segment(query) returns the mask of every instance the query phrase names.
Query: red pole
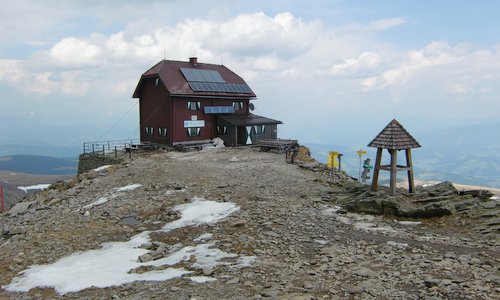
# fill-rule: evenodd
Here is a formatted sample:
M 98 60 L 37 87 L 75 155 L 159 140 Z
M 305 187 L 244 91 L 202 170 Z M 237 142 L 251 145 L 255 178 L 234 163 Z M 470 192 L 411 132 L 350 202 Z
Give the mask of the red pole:
M 0 212 L 3 212 L 5 208 L 4 201 L 4 193 L 3 188 L 4 187 L 0 186 L 0 195 L 1 203 Z

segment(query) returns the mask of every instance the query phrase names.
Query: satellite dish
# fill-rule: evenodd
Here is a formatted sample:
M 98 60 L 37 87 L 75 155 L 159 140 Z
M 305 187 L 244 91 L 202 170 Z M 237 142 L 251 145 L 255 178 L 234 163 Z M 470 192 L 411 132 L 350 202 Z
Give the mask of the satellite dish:
M 254 111 L 255 107 L 253 103 L 250 103 L 249 105 L 249 109 L 252 111 Z

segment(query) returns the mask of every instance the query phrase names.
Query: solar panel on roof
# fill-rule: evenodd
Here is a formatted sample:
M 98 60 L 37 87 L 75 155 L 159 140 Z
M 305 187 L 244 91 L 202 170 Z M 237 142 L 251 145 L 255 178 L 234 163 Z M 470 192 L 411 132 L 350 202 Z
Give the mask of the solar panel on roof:
M 190 81 L 188 83 L 192 90 L 196 92 L 214 92 L 237 93 L 252 93 L 252 91 L 247 84 L 227 84 L 223 83 L 203 82 L 198 82 Z
M 193 69 L 189 68 L 180 68 L 180 70 L 187 81 L 192 82 L 212 82 L 223 83 L 225 82 L 222 77 L 219 73 L 218 71 L 210 70 Z
M 233 106 L 205 106 L 204 109 L 205 114 L 227 114 L 234 113 L 235 111 Z

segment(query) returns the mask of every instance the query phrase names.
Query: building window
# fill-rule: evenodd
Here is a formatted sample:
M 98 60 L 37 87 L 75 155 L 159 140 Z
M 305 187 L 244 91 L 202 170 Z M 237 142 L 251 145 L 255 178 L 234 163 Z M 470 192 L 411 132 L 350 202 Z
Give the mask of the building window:
M 190 136 L 199 136 L 200 134 L 200 128 L 192 127 L 191 128 L 187 128 L 187 135 Z
M 146 135 L 152 136 L 154 131 L 153 127 L 145 127 L 145 131 Z
M 195 110 L 199 110 L 201 108 L 201 104 L 200 102 L 190 101 L 187 104 L 187 109 L 190 110 L 194 111 Z
M 217 133 L 220 135 L 226 135 L 227 133 L 227 126 L 217 126 Z
M 167 135 L 167 128 L 158 128 L 158 132 L 159 136 L 164 137 Z
M 240 101 L 238 102 L 233 102 L 233 108 L 236 110 L 240 110 L 244 109 L 244 102 Z
M 265 132 L 265 125 L 255 125 L 254 127 L 256 135 L 257 134 L 264 134 Z

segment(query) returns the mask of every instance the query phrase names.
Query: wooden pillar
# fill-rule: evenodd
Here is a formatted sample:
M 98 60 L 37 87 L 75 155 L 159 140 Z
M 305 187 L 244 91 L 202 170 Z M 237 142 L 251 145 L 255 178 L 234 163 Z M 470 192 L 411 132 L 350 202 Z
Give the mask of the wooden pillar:
M 378 187 L 378 178 L 380 169 L 381 159 L 383 149 L 381 148 L 377 148 L 377 151 L 375 164 L 374 169 L 372 182 L 371 189 L 373 191 L 377 191 Z
M 414 191 L 414 182 L 413 169 L 411 153 L 411 149 L 405 149 L 406 159 L 406 165 L 408 168 L 407 172 L 408 178 L 409 193 L 413 193 Z
M 235 124 L 234 126 L 235 134 L 235 139 L 234 146 L 238 146 L 238 128 Z
M 390 184 L 391 194 L 394 195 L 395 195 L 396 191 L 396 187 L 397 169 L 397 150 L 395 149 L 391 149 L 390 152 L 391 157 L 390 174 Z

